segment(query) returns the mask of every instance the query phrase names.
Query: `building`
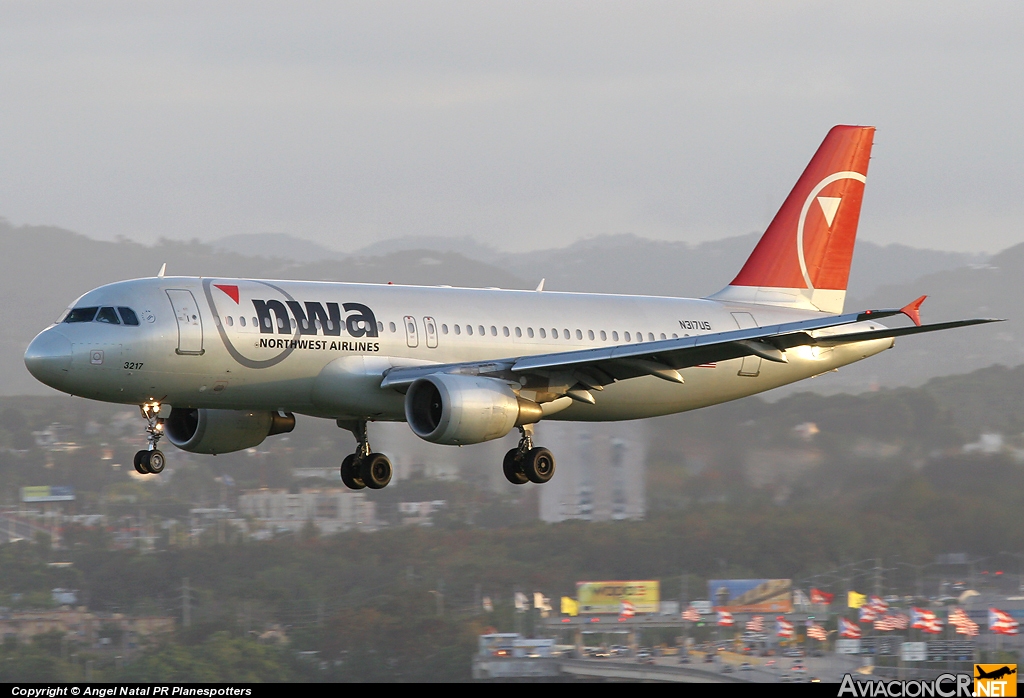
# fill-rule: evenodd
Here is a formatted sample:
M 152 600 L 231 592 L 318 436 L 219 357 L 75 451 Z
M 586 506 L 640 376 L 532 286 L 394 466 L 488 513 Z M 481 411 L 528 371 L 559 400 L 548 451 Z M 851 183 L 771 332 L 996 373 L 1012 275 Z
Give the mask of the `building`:
M 356 528 L 363 530 L 372 530 L 377 527 L 375 503 L 367 500 L 365 493 L 340 488 L 320 489 L 304 489 L 295 495 L 284 490 L 264 490 L 248 491 L 239 496 L 237 512 L 241 516 L 253 518 L 271 533 L 287 531 L 300 532 L 310 521 L 323 534 L 332 534 Z
M 593 521 L 640 519 L 646 514 L 645 479 L 647 448 L 647 426 L 642 422 L 579 423 L 563 423 L 552 421 L 538 425 L 534 442 L 550 449 L 555 455 L 556 473 L 552 480 L 540 488 L 540 519 L 551 523 L 574 519 Z

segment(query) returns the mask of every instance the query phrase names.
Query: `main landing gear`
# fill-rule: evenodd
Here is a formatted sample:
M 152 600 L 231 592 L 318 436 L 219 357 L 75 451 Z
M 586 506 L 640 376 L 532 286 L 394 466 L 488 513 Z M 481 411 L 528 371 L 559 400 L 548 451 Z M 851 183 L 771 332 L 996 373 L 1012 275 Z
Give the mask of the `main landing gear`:
M 156 447 L 163 434 L 163 420 L 159 419 L 160 404 L 156 402 L 141 404 L 140 409 L 147 422 L 146 428 L 148 444 L 148 449 L 138 451 L 134 457 L 134 466 L 136 471 L 141 474 L 160 474 L 165 468 L 165 455 Z
M 338 419 L 338 426 L 351 430 L 358 442 L 356 452 L 345 457 L 340 468 L 341 479 L 348 488 L 355 490 L 366 488 L 375 489 L 381 489 L 390 483 L 393 473 L 392 464 L 386 455 L 372 452 L 368 439 L 365 419 L 352 422 L 346 422 Z
M 529 481 L 539 484 L 547 483 L 553 476 L 555 471 L 555 462 L 553 454 L 546 448 L 533 446 L 533 424 L 519 426 L 522 436 L 518 447 L 507 452 L 503 461 L 503 472 L 507 480 L 513 484 L 520 485 Z

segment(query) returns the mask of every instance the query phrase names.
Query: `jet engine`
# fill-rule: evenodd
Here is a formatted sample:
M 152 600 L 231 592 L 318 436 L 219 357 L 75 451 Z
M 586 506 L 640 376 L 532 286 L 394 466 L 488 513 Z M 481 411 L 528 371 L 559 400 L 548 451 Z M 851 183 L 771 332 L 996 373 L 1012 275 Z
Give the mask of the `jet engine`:
M 508 384 L 500 380 L 485 377 L 438 373 L 418 379 L 411 384 L 405 397 L 405 416 L 412 430 L 419 437 L 431 442 L 450 445 L 474 444 L 502 437 L 509 433 L 513 427 L 539 421 L 543 414 L 537 403 L 518 397 Z
M 164 422 L 164 432 L 169 441 L 180 449 L 194 453 L 213 454 L 227 453 L 257 446 L 268 436 L 291 432 L 295 425 L 295 417 L 289 413 L 265 411 L 239 411 L 235 410 L 174 408 Z

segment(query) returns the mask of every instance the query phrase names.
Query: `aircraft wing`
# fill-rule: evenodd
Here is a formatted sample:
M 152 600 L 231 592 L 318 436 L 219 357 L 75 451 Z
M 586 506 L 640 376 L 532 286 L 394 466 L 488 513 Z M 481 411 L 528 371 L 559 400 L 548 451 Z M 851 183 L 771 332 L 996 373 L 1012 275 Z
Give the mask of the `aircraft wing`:
M 381 387 L 404 391 L 417 378 L 436 373 L 483 375 L 515 382 L 530 374 L 546 377 L 553 388 L 560 384 L 566 386 L 561 392 L 584 402 L 594 402 L 588 390 L 602 390 L 605 385 L 621 380 L 650 375 L 682 384 L 681 369 L 752 355 L 771 361 L 787 363 L 786 350 L 799 346 L 830 346 L 940 330 L 999 321 L 994 319 L 973 319 L 908 327 L 826 334 L 815 336 L 813 332 L 904 313 L 918 321 L 916 317 L 905 309 L 875 310 L 696 336 L 484 361 L 393 368 L 386 372 Z

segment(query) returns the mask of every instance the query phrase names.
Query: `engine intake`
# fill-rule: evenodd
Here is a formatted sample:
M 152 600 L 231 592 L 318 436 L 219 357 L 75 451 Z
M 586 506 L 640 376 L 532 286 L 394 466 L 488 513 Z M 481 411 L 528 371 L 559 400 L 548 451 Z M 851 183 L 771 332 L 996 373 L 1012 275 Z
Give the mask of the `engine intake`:
M 536 422 L 543 416 L 539 404 L 518 397 L 507 383 L 491 378 L 451 374 L 434 374 L 418 379 L 410 385 L 405 398 L 405 414 L 412 431 L 422 439 L 435 443 L 453 445 L 478 443 L 502 437 L 509 433 L 513 427 Z
M 268 436 L 291 432 L 295 425 L 295 417 L 289 413 L 262 411 L 240 411 L 236 410 L 173 408 L 169 416 L 164 422 L 165 435 L 172 444 L 183 450 L 195 453 L 212 454 L 227 453 L 257 446 Z

